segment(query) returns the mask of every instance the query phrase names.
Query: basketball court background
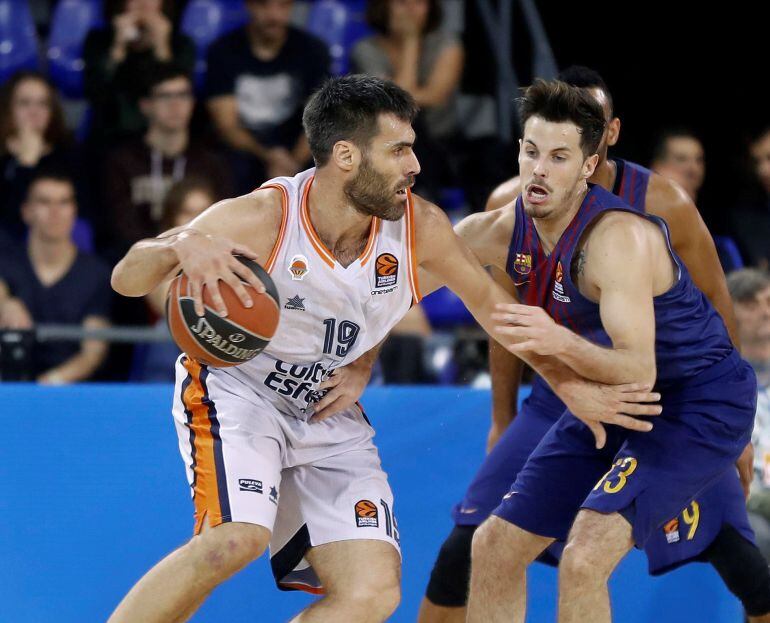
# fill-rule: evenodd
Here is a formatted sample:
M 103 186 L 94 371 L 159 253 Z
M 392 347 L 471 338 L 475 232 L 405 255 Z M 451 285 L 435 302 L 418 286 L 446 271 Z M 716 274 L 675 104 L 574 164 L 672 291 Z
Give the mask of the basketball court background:
M 193 510 L 170 414 L 171 385 L 87 385 L 53 388 L 3 384 L 4 434 L 0 437 L 0 623 L 87 623 L 104 621 L 129 588 L 152 565 L 191 536 Z M 449 509 L 458 499 L 480 461 L 489 418 L 489 393 L 482 390 L 427 388 L 379 388 L 367 390 L 363 402 L 377 432 L 376 440 L 394 491 L 404 557 L 402 604 L 390 621 L 405 623 L 414 621 L 436 551 L 450 529 Z M 647 576 L 645 558 L 633 551 L 610 582 L 616 620 L 624 623 L 701 621 L 742 622 L 741 608 L 710 567 L 698 563 L 656 580 Z M 286 622 L 313 598 L 304 594 L 279 592 L 274 586 L 266 559 L 259 560 L 215 591 L 192 622 Z M 555 621 L 556 572 L 536 565 L 530 575 L 530 623 Z

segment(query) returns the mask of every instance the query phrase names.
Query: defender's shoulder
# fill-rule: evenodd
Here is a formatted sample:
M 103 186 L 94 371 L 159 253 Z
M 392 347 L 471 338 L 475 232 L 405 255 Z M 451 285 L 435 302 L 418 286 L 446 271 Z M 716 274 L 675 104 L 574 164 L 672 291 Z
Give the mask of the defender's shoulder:
M 697 209 L 693 201 L 682 187 L 674 181 L 657 173 L 652 172 L 648 185 L 645 208 L 647 213 L 660 217 L 669 222 Z
M 496 210 L 504 206 L 513 202 L 521 192 L 521 184 L 520 177 L 516 176 L 504 182 L 495 188 L 490 195 L 487 201 L 485 209 L 487 211 Z

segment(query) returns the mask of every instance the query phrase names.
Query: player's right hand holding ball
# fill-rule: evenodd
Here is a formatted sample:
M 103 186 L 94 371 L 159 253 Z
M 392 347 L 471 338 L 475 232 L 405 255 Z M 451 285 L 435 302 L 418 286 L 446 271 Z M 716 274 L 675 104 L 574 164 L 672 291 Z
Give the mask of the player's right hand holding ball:
M 246 246 L 238 244 L 227 238 L 205 234 L 192 228 L 187 228 L 177 234 L 173 247 L 179 261 L 181 269 L 188 277 L 196 313 L 200 316 L 204 316 L 203 288 L 207 289 L 217 313 L 223 317 L 227 315 L 227 309 L 220 291 L 219 280 L 227 283 L 234 291 L 244 306 L 248 308 L 252 307 L 253 302 L 243 283 L 251 285 L 260 295 L 266 291 L 265 286 L 253 271 L 237 260 L 235 256 L 240 255 L 252 260 L 257 260 L 257 254 Z

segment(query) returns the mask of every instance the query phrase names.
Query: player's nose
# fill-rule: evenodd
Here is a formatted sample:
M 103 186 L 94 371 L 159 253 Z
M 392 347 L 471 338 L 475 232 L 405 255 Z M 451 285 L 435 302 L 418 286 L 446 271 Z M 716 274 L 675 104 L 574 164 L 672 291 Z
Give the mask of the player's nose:
M 404 173 L 405 177 L 414 176 L 419 174 L 421 170 L 421 167 L 415 153 L 413 151 L 408 163 L 408 170 Z

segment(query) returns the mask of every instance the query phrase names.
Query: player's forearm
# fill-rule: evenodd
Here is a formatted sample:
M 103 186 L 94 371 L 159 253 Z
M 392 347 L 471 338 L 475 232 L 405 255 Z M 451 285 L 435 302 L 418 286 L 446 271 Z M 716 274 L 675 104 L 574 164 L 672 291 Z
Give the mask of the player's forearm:
M 492 420 L 494 425 L 505 427 L 511 422 L 517 411 L 518 390 L 520 383 L 523 364 L 519 358 L 509 352 L 493 339 L 489 340 L 489 365 L 492 388 Z
M 136 297 L 145 296 L 159 285 L 179 263 L 178 257 L 173 245 L 181 234 L 175 234 L 166 237 L 142 240 L 134 244 L 126 255 L 115 267 L 112 272 L 111 283 L 113 289 L 123 296 Z
M 567 329 L 563 328 L 563 347 L 556 357 L 581 376 L 594 381 L 607 384 L 640 383 L 654 384 L 656 375 L 654 351 L 649 356 L 625 349 L 600 346 L 589 341 Z

